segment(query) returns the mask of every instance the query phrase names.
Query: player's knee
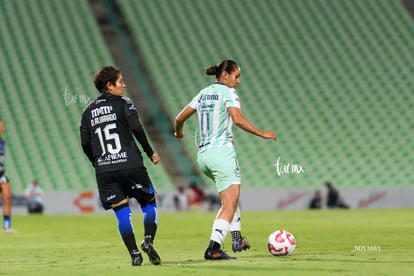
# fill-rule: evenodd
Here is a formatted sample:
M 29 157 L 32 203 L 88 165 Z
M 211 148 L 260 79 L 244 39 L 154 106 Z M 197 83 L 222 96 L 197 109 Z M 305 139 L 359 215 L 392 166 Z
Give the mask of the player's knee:
M 3 204 L 10 204 L 12 201 L 12 195 L 10 194 L 4 194 L 2 200 L 3 200 Z
M 116 209 L 120 209 L 126 206 L 128 206 L 128 199 L 124 199 L 119 202 L 115 204 L 112 204 L 111 207 L 112 208 L 115 210 Z
M 148 202 L 149 205 L 156 205 L 156 199 L 155 194 Z
M 231 213 L 235 213 L 235 211 L 236 211 L 238 207 L 238 203 L 236 202 L 230 202 L 222 204 L 222 208 L 223 210 L 228 212 Z
M 112 205 L 112 208 L 116 214 L 119 210 L 120 210 L 126 207 L 130 207 L 129 206 L 128 202 L 124 203 L 126 202 L 120 204 L 114 205 L 116 204 Z

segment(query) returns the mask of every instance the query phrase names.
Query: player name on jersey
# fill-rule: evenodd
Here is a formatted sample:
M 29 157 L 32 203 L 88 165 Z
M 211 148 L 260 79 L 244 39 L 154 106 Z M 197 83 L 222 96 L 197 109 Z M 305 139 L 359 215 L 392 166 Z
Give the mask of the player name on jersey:
M 116 121 L 117 117 L 115 113 L 112 113 L 113 107 L 111 106 L 102 106 L 91 110 L 91 115 L 92 119 L 91 122 L 91 126 L 95 126 L 95 125 L 112 121 Z
M 91 121 L 91 126 L 95 126 L 95 125 L 112 121 L 116 121 L 117 117 L 116 114 L 107 114 L 109 115 L 105 115 L 94 118 Z

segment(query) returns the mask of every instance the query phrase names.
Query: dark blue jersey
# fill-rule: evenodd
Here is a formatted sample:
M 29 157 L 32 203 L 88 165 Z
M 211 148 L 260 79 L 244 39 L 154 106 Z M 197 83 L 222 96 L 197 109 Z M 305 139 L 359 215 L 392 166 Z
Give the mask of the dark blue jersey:
M 144 167 L 142 155 L 135 142 L 134 137 L 138 140 L 147 156 L 151 157 L 154 152 L 149 144 L 144 131 L 138 117 L 136 107 L 129 98 L 125 97 L 112 95 L 108 93 L 104 93 L 84 109 L 80 125 L 81 142 L 83 150 L 95 168 L 96 174 L 127 169 Z

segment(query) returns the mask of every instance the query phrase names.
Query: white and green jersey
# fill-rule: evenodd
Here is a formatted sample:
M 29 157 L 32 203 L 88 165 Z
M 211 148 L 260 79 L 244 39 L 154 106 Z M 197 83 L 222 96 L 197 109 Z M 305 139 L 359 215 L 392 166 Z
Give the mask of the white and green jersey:
M 236 90 L 220 83 L 215 83 L 201 90 L 192 100 L 189 105 L 189 106 L 197 111 L 198 118 L 199 122 L 200 134 L 199 151 L 202 151 L 213 146 L 233 146 L 233 142 L 232 127 L 233 123 L 230 115 L 227 110 L 227 108 L 232 107 L 240 108 L 240 102 Z

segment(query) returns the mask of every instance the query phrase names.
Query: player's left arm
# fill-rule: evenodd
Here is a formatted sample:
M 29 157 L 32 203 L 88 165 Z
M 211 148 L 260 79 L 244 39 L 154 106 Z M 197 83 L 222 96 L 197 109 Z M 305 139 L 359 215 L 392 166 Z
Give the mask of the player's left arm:
M 144 151 L 153 164 L 158 164 L 160 160 L 160 158 L 157 152 L 154 152 L 147 138 L 144 130 L 138 116 L 135 105 L 131 104 L 126 105 L 124 110 L 130 130 L 141 145 Z
M 275 132 L 271 130 L 263 130 L 259 129 L 254 125 L 246 118 L 244 116 L 241 111 L 241 107 L 240 100 L 238 96 L 237 91 L 233 88 L 228 90 L 228 93 L 225 93 L 224 96 L 225 105 L 229 114 L 230 114 L 232 120 L 234 124 L 245 131 L 263 138 L 276 140 L 277 138 Z
M 245 131 L 263 138 L 276 140 L 277 138 L 275 133 L 271 130 L 261 130 L 254 126 L 249 120 L 244 117 L 240 109 L 241 108 L 233 107 L 228 107 L 227 109 L 232 119 L 233 123 Z

